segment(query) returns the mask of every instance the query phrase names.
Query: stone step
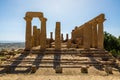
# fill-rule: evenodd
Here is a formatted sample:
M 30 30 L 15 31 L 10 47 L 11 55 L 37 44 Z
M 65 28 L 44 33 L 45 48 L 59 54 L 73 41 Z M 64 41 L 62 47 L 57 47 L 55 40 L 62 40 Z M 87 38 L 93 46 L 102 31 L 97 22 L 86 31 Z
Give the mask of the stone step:
M 39 62 L 34 62 L 35 65 L 35 63 L 38 64 L 40 63 L 40 65 L 45 64 L 53 64 L 54 66 L 54 64 L 67 65 L 84 65 L 82 64 L 87 65 L 95 65 L 93 64 L 98 65 L 100 64 L 105 65 L 109 65 L 107 64 L 111 65 L 115 64 L 114 63 L 110 61 L 98 61 L 100 62 L 94 61 L 85 61 L 79 62 L 81 61 L 77 62 L 63 61 L 43 61 Z M 10 64 L 12 63 L 5 63 L 0 65 L 0 67 L 3 65 L 8 65 L 15 66 L 24 65 L 22 64 L 27 65 L 32 65 L 34 63 L 29 61 L 28 64 L 25 62 L 22 63 L 22 62 L 19 64 L 16 63 L 18 62 L 14 63 Z
M 20 60 L 22 59 L 18 60 L 20 59 L 16 59 L 6 60 L 9 61 L 13 61 L 11 62 L 20 61 L 25 61 L 23 62 L 30 61 L 42 61 L 40 60 L 44 61 L 42 60 L 47 61 L 52 61 L 56 59 L 42 59 L 36 58 L 38 59 L 34 58 L 26 58 L 24 59 Z M 90 59 L 59 59 L 62 61 L 88 61 Z
M 88 67 L 93 66 L 101 66 L 101 64 L 87 64 L 73 65 L 66 65 L 64 64 L 59 66 L 62 68 L 81 68 L 83 66 L 90 66 Z M 32 64 L 26 65 L 16 65 L 4 64 L 5 65 L 0 65 L 0 68 L 8 68 L 6 67 L 15 68 L 29 68 L 33 66 Z M 34 65 L 35 66 L 39 68 L 54 68 L 56 66 L 52 65 L 36 65 L 38 66 Z M 108 64 L 103 64 L 106 65 Z M 111 66 L 111 65 L 110 64 L 110 66 Z
M 39 50 L 33 50 L 29 53 L 36 54 L 77 54 L 81 53 L 79 54 L 86 53 L 91 53 L 100 54 L 98 53 L 103 54 L 109 53 L 107 52 L 109 51 L 101 50 L 63 50 L 59 51 L 51 50 L 47 50 L 43 52 L 42 52 Z
M 13 67 L 20 68 L 29 68 L 33 66 L 34 65 L 17 65 L 19 66 L 14 65 L 10 66 L 12 65 L 1 65 L 0 68 L 9 68 L 7 67 L 11 68 L 15 68 Z M 75 66 L 71 65 L 72 66 L 68 65 L 70 66 L 66 65 L 59 66 L 62 68 L 83 68 L 81 67 L 86 66 L 87 69 L 88 67 L 89 69 L 90 65 L 73 65 Z M 38 66 L 36 67 L 43 68 L 54 68 L 54 66 Z M 36 66 L 35 64 L 34 66 Z

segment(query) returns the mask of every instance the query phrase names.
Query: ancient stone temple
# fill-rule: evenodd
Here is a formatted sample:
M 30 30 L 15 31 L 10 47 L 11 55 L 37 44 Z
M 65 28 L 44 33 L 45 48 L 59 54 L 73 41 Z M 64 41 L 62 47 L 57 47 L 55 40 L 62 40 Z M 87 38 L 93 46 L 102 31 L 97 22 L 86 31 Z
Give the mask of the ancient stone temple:
M 32 47 L 32 43 L 34 48 L 36 46 L 41 45 L 41 50 L 45 50 L 46 48 L 46 23 L 47 19 L 44 17 L 42 12 L 27 12 L 24 18 L 26 21 L 26 31 L 25 46 L 25 50 L 30 50 Z M 38 17 L 40 19 L 41 23 L 41 29 L 37 29 L 37 26 L 33 26 L 33 34 L 32 32 L 32 28 L 31 24 L 32 26 L 31 22 L 34 17 Z M 33 40 L 32 38 L 33 35 Z
M 113 66 L 120 68 L 118 64 L 110 53 L 104 49 L 104 45 L 103 44 L 104 40 L 103 27 L 104 29 L 103 23 L 105 20 L 105 15 L 103 14 L 101 14 L 80 26 L 74 26 L 76 27 L 72 30 L 71 31 L 71 35 L 67 33 L 65 35 L 66 35 L 64 39 L 64 34 L 65 33 L 61 33 L 61 24 L 63 23 L 59 22 L 56 22 L 55 25 L 54 33 L 52 32 L 50 32 L 50 38 L 47 37 L 46 26 L 47 22 L 47 18 L 45 18 L 42 12 L 27 12 L 24 18 L 26 22 L 26 26 L 25 45 L 25 49 L 18 55 L 17 53 L 17 56 L 13 56 L 13 55 L 6 59 L 3 59 L 4 62 L 0 64 L 0 71 L 10 72 L 14 71 L 21 72 L 35 73 L 38 69 L 39 68 L 52 68 L 54 69 L 56 73 L 62 73 L 63 68 L 77 68 L 82 70 L 80 70 L 77 71 L 81 71 L 83 73 L 88 73 L 88 68 L 92 66 L 93 68 L 93 66 L 98 70 L 102 70 L 105 69 L 105 71 L 109 74 L 113 73 L 112 72 L 112 68 Z M 34 17 L 38 17 L 41 22 L 40 28 L 37 27 L 39 26 L 32 26 L 32 20 Z M 71 37 L 71 38 L 69 37 L 70 35 Z M 1 69 L 5 68 L 4 69 L 4 70 Z M 15 54 L 16 55 L 16 51 Z
M 73 43 L 74 41 L 73 46 L 75 42 L 77 44 L 77 41 L 76 41 L 79 37 L 79 39 L 78 43 L 80 41 L 79 45 L 76 46 L 80 47 L 78 46 L 81 46 L 86 49 L 95 48 L 100 49 L 104 49 L 103 42 L 104 44 L 104 38 L 103 27 L 103 23 L 105 20 L 104 14 L 100 14 L 100 15 L 89 21 L 82 25 L 78 27 L 75 27 L 74 31 L 73 29 L 71 33 L 72 38 L 71 39 Z
M 40 50 L 46 50 L 46 48 L 50 48 L 45 46 L 47 46 L 46 41 L 53 42 L 55 42 L 55 44 L 53 44 L 53 45 L 56 50 L 60 50 L 62 48 L 61 43 L 68 42 L 66 43 L 70 43 L 70 45 L 68 44 L 64 44 L 65 46 L 69 45 L 69 48 L 76 48 L 80 49 L 78 48 L 89 49 L 93 48 L 96 49 L 104 49 L 103 42 L 104 42 L 103 25 L 104 20 L 105 22 L 105 18 L 104 14 L 101 14 L 91 20 L 80 26 L 76 26 L 72 31 L 71 33 L 71 37 L 72 38 L 68 39 L 68 34 L 66 34 L 66 38 L 65 41 L 62 33 L 60 33 L 61 30 L 60 26 L 60 22 L 56 22 L 55 34 L 55 38 L 53 38 L 53 32 L 50 33 L 50 39 L 47 38 L 46 29 L 46 23 L 47 19 L 44 17 L 42 12 L 27 12 L 24 19 L 26 20 L 26 31 L 25 46 L 25 50 L 31 50 L 32 48 L 33 47 L 40 46 Z M 32 29 L 31 22 L 34 17 L 38 17 L 40 19 L 41 23 L 40 29 L 37 28 L 37 26 L 33 26 L 33 27 Z M 53 43 L 49 43 L 50 45 Z

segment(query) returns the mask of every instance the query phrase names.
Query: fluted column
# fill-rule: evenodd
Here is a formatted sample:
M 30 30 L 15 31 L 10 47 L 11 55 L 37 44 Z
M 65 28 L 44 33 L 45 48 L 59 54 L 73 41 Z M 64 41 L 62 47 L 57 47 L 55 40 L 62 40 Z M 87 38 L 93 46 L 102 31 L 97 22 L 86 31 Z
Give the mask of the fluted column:
M 32 44 L 31 33 L 32 33 L 31 30 L 31 22 L 32 18 L 28 17 L 23 18 L 26 20 L 26 31 L 25 44 L 25 50 L 30 50 L 32 48 Z
M 41 29 L 39 29 L 39 44 L 40 46 L 41 38 Z
M 53 32 L 50 32 L 50 39 L 53 40 Z
M 83 36 L 84 34 L 83 38 L 84 42 L 83 43 L 84 49 L 90 49 L 90 37 L 91 39 L 90 35 L 89 37 L 90 31 L 89 23 L 85 23 L 84 28 L 84 32 Z
M 74 40 L 75 38 L 75 33 L 74 35 L 75 30 L 72 30 L 71 35 L 71 39 Z
M 45 18 L 40 18 L 41 22 L 41 42 L 40 40 L 41 48 L 39 49 L 44 50 L 46 49 L 46 23 L 47 19 Z
M 37 29 L 37 46 L 40 45 L 40 29 Z
M 37 46 L 37 26 L 33 26 L 33 45 L 34 47 Z
M 66 41 L 68 41 L 68 34 L 66 34 Z
M 31 37 L 32 47 L 34 47 L 34 41 L 33 34 Z
M 104 20 L 99 20 L 98 23 L 98 48 L 100 49 L 104 49 L 104 38 L 103 25 Z
M 55 50 L 60 50 L 61 48 L 61 44 L 60 33 L 61 35 L 60 30 L 60 22 L 56 22 L 55 37 Z
M 88 28 L 89 26 L 89 36 L 90 48 L 92 47 L 92 24 L 89 24 Z
M 63 39 L 63 34 L 61 34 L 61 42 L 63 42 L 64 38 Z
M 92 25 L 92 46 L 93 48 L 97 48 L 97 42 L 98 44 L 97 37 L 97 22 L 93 22 Z

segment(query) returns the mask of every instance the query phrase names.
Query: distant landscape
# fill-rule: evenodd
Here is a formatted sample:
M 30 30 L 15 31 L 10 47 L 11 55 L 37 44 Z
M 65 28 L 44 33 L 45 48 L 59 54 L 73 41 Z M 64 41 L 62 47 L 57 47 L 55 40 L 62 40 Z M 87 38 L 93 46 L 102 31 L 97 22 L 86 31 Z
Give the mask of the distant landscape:
M 3 49 L 13 49 L 24 48 L 25 47 L 25 43 L 23 42 L 10 41 L 0 41 L 0 51 Z

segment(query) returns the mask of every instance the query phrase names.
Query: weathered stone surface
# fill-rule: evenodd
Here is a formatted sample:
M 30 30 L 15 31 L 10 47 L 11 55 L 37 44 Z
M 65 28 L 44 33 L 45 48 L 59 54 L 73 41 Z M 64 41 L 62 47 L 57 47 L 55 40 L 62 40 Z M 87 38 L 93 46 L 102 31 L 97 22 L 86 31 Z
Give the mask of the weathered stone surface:
M 6 66 L 5 71 L 6 73 L 10 73 L 11 71 L 11 70 L 10 66 Z
M 25 44 L 25 50 L 30 50 L 32 48 L 31 39 L 31 33 L 32 35 L 31 30 L 31 22 L 32 18 L 28 17 L 23 18 L 26 20 L 26 31 Z
M 38 36 L 39 34 L 39 44 L 40 46 L 41 36 L 41 29 L 38 30 L 39 32 Z
M 71 38 L 73 41 L 74 37 L 74 30 L 72 30 L 71 34 Z
M 99 15 L 86 23 L 84 25 L 78 26 L 77 26 L 72 30 L 71 35 L 71 40 L 70 38 L 71 42 L 70 47 L 78 48 L 82 48 L 86 49 L 95 48 L 103 49 L 104 48 L 103 44 L 104 40 L 103 27 L 103 23 L 105 19 L 104 18 L 104 14 L 101 14 Z M 47 40 L 46 33 L 46 23 L 47 19 L 43 17 L 43 13 L 39 12 L 27 12 L 25 17 L 26 23 L 26 37 L 25 48 L 26 50 L 30 50 L 32 47 L 40 45 L 40 49 L 43 50 L 47 49 L 46 48 L 46 44 L 47 46 L 46 41 Z M 55 43 L 52 43 L 53 41 L 54 41 L 53 38 L 53 34 L 51 31 L 50 35 L 50 39 L 48 40 L 49 46 L 51 43 L 53 44 L 56 44 L 54 45 L 56 50 L 60 50 L 61 48 L 61 43 L 59 41 L 63 42 L 68 41 L 68 35 L 69 34 L 66 34 L 66 38 L 64 41 L 63 36 L 63 34 L 60 35 L 60 22 L 56 22 L 56 26 L 55 37 Z M 33 17 L 38 17 L 40 19 L 41 23 L 41 32 L 39 28 L 38 30 L 37 27 L 33 27 L 33 36 L 32 34 L 31 25 L 31 21 Z M 69 41 L 67 44 L 67 47 L 68 45 Z
M 53 32 L 50 32 L 50 39 L 53 40 Z
M 55 70 L 57 74 L 58 73 L 62 73 L 62 68 L 60 66 L 56 66 Z
M 66 41 L 68 41 L 69 37 L 68 39 L 68 34 L 66 34 Z
M 97 42 L 98 44 L 97 39 L 97 23 L 94 19 L 94 22 L 92 22 L 92 46 L 93 48 L 97 48 Z
M 83 44 L 84 48 L 85 49 L 90 49 L 90 38 L 91 38 L 89 34 L 90 34 L 90 30 L 89 23 L 86 23 L 84 26 L 84 37 L 83 38 L 84 42 L 84 46 Z
M 47 19 L 46 18 L 42 18 L 40 19 L 41 21 L 41 40 L 40 45 L 41 43 L 41 48 L 39 49 L 44 50 L 46 49 L 46 23 Z
M 104 18 L 102 17 L 103 18 L 99 18 L 97 19 L 98 23 L 98 47 L 99 49 L 103 49 L 104 48 L 103 43 L 104 45 L 104 37 L 103 26 Z
M 64 41 L 63 34 L 61 34 L 61 42 L 63 42 Z
M 45 46 L 44 44 L 46 43 L 45 37 L 46 39 L 46 21 L 47 19 L 43 17 L 43 13 L 41 12 L 27 12 L 24 19 L 26 20 L 26 33 L 25 44 L 25 48 L 26 50 L 30 50 L 32 47 L 33 46 L 36 46 L 36 44 L 40 44 L 40 42 L 42 43 L 41 49 L 45 49 L 46 44 Z M 33 40 L 34 44 L 33 42 L 34 45 L 32 45 L 32 44 L 31 40 L 32 42 L 31 34 L 32 36 L 31 31 L 32 33 L 31 28 L 31 21 L 33 17 L 38 17 L 41 21 L 41 26 L 43 31 L 41 32 L 43 32 L 42 36 L 43 36 L 42 40 L 44 41 L 42 42 L 39 40 L 39 41 L 35 40 Z M 38 32 L 33 30 L 34 31 L 33 34 Z M 34 36 L 33 35 L 33 37 L 34 37 Z M 37 41 L 37 42 L 36 43 L 36 41 Z
M 37 29 L 37 39 L 36 40 L 37 46 L 40 45 L 40 29 Z
M 105 72 L 108 74 L 106 75 L 113 74 L 112 69 L 113 68 L 109 65 L 105 65 Z
M 86 67 L 81 67 L 81 73 L 88 73 L 88 68 Z
M 89 27 L 89 37 L 90 49 L 92 46 L 92 25 L 90 23 L 88 27 Z
M 71 40 L 68 40 L 67 43 L 67 48 L 71 48 Z
M 35 73 L 37 69 L 36 65 L 32 65 L 31 68 L 31 73 Z
M 37 26 L 33 26 L 33 47 L 37 46 Z
M 34 17 L 39 17 L 39 18 L 43 17 L 43 13 L 41 12 L 26 12 L 26 16 L 33 18 Z
M 61 35 L 60 30 L 60 22 L 56 22 L 55 37 L 55 50 L 60 50 L 61 48 L 61 44 L 60 33 Z

